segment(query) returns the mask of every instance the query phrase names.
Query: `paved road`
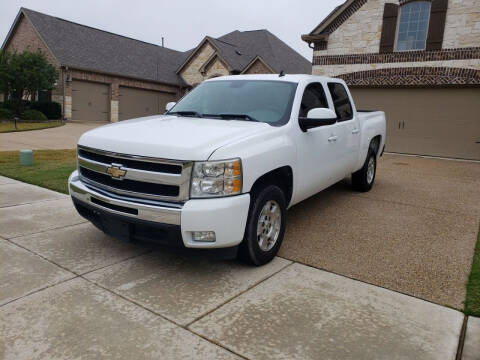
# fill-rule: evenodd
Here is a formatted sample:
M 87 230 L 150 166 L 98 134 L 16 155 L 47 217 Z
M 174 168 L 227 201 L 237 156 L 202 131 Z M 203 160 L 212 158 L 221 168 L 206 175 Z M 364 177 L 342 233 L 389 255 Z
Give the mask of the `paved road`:
M 0 151 L 13 151 L 23 149 L 71 149 L 76 148 L 77 142 L 80 136 L 85 132 L 101 125 L 106 125 L 103 123 L 94 123 L 68 122 L 66 125 L 59 127 L 47 129 L 30 131 L 6 133 L 0 133 Z
M 0 177 L 0 325 L 0 358 L 5 359 L 137 358 L 156 359 L 400 359 L 455 359 L 464 315 L 458 311 L 291 261 L 280 257 L 264 267 L 250 267 L 234 261 L 213 261 L 197 256 L 182 256 L 135 243 L 126 243 L 107 237 L 77 215 L 68 197 L 54 192 Z M 476 354 L 480 329 L 476 321 L 468 322 L 465 354 Z

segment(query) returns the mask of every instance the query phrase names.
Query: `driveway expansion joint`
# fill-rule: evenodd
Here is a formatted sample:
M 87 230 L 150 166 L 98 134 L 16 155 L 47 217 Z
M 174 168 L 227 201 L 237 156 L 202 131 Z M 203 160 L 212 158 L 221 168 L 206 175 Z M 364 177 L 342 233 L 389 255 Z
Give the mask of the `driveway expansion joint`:
M 16 204 L 6 205 L 0 205 L 0 207 L 1 209 L 10 208 L 18 206 L 30 205 L 35 204 L 60 200 L 64 197 L 60 197 L 56 198 L 41 200 L 29 202 L 20 203 Z M 5 185 L 11 185 L 9 184 L 2 184 Z M 57 193 L 60 194 L 62 193 Z M 0 186 L 2 186 L 1 184 Z
M 115 296 L 116 296 L 132 304 L 139 307 L 148 312 L 159 317 L 164 320 L 187 331 L 192 334 L 209 342 L 233 354 L 234 355 L 246 360 L 250 360 L 241 355 L 219 343 L 210 340 L 192 331 L 186 326 L 180 324 L 149 308 L 144 306 L 138 302 L 103 286 L 98 283 L 94 281 L 79 275 L 78 277 L 102 289 L 103 290 L 108 292 Z
M 4 239 L 8 240 L 12 240 L 18 238 L 32 235 L 36 235 L 44 233 L 50 231 L 54 230 L 58 230 L 74 226 L 86 223 L 89 221 L 85 220 L 80 222 L 62 226 L 52 228 L 48 228 L 41 231 L 25 234 L 16 235 L 11 237 L 4 237 Z
M 283 271 L 287 268 L 295 263 L 294 261 L 288 259 L 284 259 L 290 261 L 290 263 L 286 265 L 264 278 L 253 284 L 246 289 L 226 300 L 222 303 L 216 306 L 212 309 L 198 316 L 193 320 L 185 325 L 185 328 L 188 328 L 196 322 L 212 313 L 213 312 L 234 300 L 236 298 L 249 291 L 255 287 L 268 280 L 277 274 Z
M 463 321 L 461 330 L 459 338 L 459 340 L 456 357 L 455 359 L 458 360 L 462 360 L 462 357 L 465 340 L 466 333 L 467 329 L 468 317 L 469 316 L 465 315 Z

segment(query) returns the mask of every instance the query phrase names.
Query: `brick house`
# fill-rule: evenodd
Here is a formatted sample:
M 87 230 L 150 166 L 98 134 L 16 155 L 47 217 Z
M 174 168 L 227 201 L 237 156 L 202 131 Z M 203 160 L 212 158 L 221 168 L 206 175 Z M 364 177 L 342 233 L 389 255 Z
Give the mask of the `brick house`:
M 339 6 L 310 33 L 301 37 L 313 50 L 313 74 L 341 77 L 350 85 L 359 108 L 385 110 L 387 118 L 387 151 L 405 153 L 480 160 L 480 0 L 349 0 Z
M 249 31 L 234 31 L 219 38 L 206 37 L 195 49 L 184 52 L 174 50 L 82 25 L 27 9 L 21 8 L 1 48 L 20 52 L 25 50 L 42 52 L 52 64 L 58 68 L 60 74 L 56 87 L 48 96 L 61 104 L 64 118 L 68 120 L 97 121 L 115 121 L 142 116 L 163 113 L 167 102 L 176 100 L 187 91 L 205 79 L 221 75 L 247 73 L 274 73 L 283 70 L 287 73 L 311 73 L 311 63 L 267 30 Z

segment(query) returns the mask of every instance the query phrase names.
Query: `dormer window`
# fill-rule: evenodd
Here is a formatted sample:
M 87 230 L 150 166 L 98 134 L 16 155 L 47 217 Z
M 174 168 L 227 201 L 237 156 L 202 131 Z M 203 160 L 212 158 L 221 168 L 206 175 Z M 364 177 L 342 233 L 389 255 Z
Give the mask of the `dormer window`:
M 410 2 L 400 7 L 400 14 L 397 28 L 396 51 L 425 50 L 427 38 L 430 14 L 431 1 L 413 1 L 415 2 Z

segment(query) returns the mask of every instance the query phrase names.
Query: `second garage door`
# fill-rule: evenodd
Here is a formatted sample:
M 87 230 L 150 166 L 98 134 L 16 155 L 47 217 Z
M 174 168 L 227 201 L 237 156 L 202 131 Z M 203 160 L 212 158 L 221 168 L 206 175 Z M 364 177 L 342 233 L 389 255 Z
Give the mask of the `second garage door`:
M 72 120 L 108 122 L 109 120 L 109 85 L 97 83 L 77 80 L 73 80 L 72 85 Z
M 387 138 L 386 151 L 402 153 L 480 160 L 480 88 L 463 88 L 450 89 L 446 88 L 432 89 L 411 89 L 353 88 L 352 93 L 358 109 L 377 110 L 385 110 L 387 121 Z
M 175 95 L 169 93 L 145 90 L 126 87 L 120 87 L 119 91 L 120 99 L 120 112 L 119 114 L 120 120 L 128 119 L 164 113 L 166 104 L 171 101 L 175 101 Z

